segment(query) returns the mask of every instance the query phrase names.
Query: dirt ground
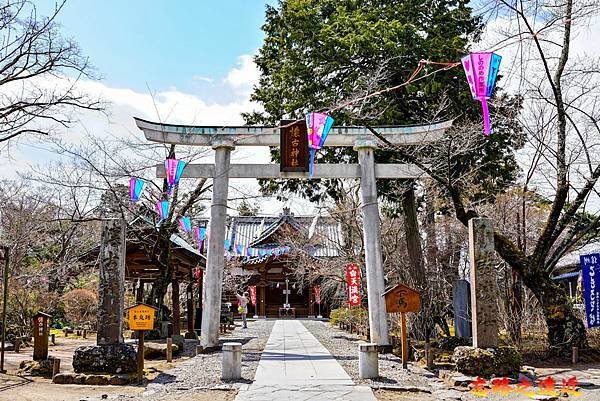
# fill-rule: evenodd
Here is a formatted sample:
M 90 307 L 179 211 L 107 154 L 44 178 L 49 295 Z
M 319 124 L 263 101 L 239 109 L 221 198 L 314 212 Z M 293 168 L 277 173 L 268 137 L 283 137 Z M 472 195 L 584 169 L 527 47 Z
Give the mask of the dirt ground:
M 124 395 L 133 397 L 138 396 L 146 389 L 142 386 L 95 386 L 73 385 L 53 385 L 50 380 L 39 378 L 23 378 L 16 376 L 0 374 L 0 401 L 81 401 L 110 400 Z M 172 394 L 161 399 L 165 401 L 232 401 L 235 397 L 236 391 L 211 390 L 213 391 L 200 391 L 192 393 Z
M 0 400 L 5 401 L 63 401 L 98 400 L 102 399 L 103 394 L 109 395 L 128 394 L 139 394 L 144 391 L 144 387 L 124 386 L 93 386 L 71 385 L 53 385 L 49 379 L 35 378 L 31 377 L 23 378 L 16 376 L 0 374 L 0 379 L 2 383 L 0 386 Z
M 142 386 L 94 386 L 72 385 L 55 385 L 48 379 L 28 376 L 24 377 L 16 375 L 20 361 L 32 360 L 33 347 L 22 348 L 19 354 L 9 350 L 5 354 L 5 367 L 8 374 L 0 374 L 0 401 L 64 401 L 97 400 L 115 398 L 120 395 L 133 396 L 140 395 L 146 389 Z M 80 346 L 95 344 L 95 339 L 69 338 L 56 338 L 56 345 L 49 345 L 49 356 L 53 356 L 61 359 L 61 372 L 73 372 L 72 359 L 74 350 Z M 220 401 L 234 400 L 235 392 L 218 390 L 220 391 L 201 391 L 194 393 L 192 397 L 185 398 L 179 394 L 171 394 L 165 401 L 193 400 Z M 183 356 L 176 356 L 171 364 L 163 360 L 145 360 L 146 379 L 151 380 L 162 372 L 173 368 L 190 357 L 188 354 Z

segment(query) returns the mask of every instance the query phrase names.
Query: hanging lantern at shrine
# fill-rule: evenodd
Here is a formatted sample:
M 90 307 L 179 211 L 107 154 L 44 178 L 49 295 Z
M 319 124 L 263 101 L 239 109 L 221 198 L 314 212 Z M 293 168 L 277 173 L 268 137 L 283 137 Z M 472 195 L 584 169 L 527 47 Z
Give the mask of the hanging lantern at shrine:
M 179 225 L 186 233 L 190 233 L 192 229 L 191 224 L 191 218 L 188 216 L 184 216 L 179 219 Z
M 164 201 L 158 201 L 156 204 L 156 209 L 159 215 L 159 222 L 165 219 L 168 215 L 170 202 L 166 200 L 162 200 Z
M 474 52 L 460 59 L 465 71 L 473 99 L 481 101 L 484 124 L 484 135 L 490 135 L 491 131 L 487 99 L 491 98 L 493 90 L 495 86 L 498 73 L 502 57 L 492 52 Z
M 178 184 L 186 164 L 184 161 L 177 159 L 165 159 L 165 169 L 167 181 L 168 188 L 167 192 L 170 196 L 174 187 Z
M 145 181 L 135 177 L 131 177 L 130 180 L 130 199 L 132 202 L 136 202 L 139 200 L 145 184 Z
M 330 116 L 323 113 L 312 112 L 307 114 L 305 118 L 307 127 L 308 144 L 310 151 L 309 176 L 312 177 L 312 173 L 315 153 L 317 150 L 322 148 L 335 120 Z

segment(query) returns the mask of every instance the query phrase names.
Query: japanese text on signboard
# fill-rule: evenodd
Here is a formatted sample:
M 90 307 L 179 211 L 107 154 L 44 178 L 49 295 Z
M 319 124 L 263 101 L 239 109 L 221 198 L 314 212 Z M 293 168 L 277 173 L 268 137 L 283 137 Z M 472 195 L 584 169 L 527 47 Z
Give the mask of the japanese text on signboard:
M 141 304 L 139 304 L 129 309 L 128 320 L 130 330 L 152 330 L 154 327 L 154 320 L 155 310 L 152 306 Z
M 583 290 L 583 294 L 585 302 L 587 324 L 588 328 L 596 327 L 600 326 L 600 254 L 596 253 L 597 254 L 581 255 L 580 259 L 582 270 Z
M 281 128 L 281 159 L 280 170 L 286 172 L 308 172 L 308 153 L 307 130 L 305 122 L 302 120 L 292 124 L 292 125 Z M 284 120 L 282 124 L 286 123 Z
M 348 264 L 346 267 L 347 280 L 348 284 L 348 300 L 349 306 L 356 306 L 361 305 L 360 286 L 360 269 L 358 264 Z
M 256 286 L 249 286 L 249 289 L 250 301 L 252 305 L 256 305 Z

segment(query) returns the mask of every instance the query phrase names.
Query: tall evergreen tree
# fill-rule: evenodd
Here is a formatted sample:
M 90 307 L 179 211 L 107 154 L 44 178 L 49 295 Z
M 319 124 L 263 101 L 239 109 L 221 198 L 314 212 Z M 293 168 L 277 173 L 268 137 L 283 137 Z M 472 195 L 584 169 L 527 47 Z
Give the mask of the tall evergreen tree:
M 467 52 L 469 44 L 479 39 L 482 28 L 481 19 L 473 16 L 467 0 L 281 0 L 277 7 L 267 6 L 264 43 L 255 59 L 262 74 L 251 99 L 261 104 L 265 111 L 246 115 L 247 123 L 277 124 L 281 118 L 302 118 L 306 112 L 329 109 L 373 91 L 401 84 L 408 79 L 421 60 L 441 62 L 456 62 Z M 478 103 L 472 101 L 462 69 L 455 68 L 440 72 L 399 89 L 333 112 L 337 125 L 388 124 L 425 124 L 432 121 L 454 118 L 462 121 L 481 118 Z M 517 170 L 512 149 L 520 143 L 517 126 L 506 124 L 495 128 L 495 135 L 475 148 L 471 153 L 463 153 L 453 159 L 453 174 L 459 175 L 475 166 L 493 164 L 493 178 L 486 177 L 484 168 L 479 181 L 487 181 L 492 192 L 503 188 L 515 178 Z M 314 201 L 338 195 L 341 183 L 334 180 L 286 181 L 270 180 L 261 182 L 264 192 L 272 194 L 288 191 L 298 193 Z M 346 148 L 327 148 L 319 152 L 317 161 L 356 162 L 356 153 Z M 395 180 L 378 183 L 380 194 L 394 200 L 403 192 Z M 391 162 L 397 155 L 394 151 L 377 151 L 377 162 Z M 503 97 L 502 108 L 509 108 L 516 103 L 514 99 Z M 436 65 L 426 65 L 422 74 L 438 69 Z M 278 160 L 278 149 L 272 149 L 272 158 Z

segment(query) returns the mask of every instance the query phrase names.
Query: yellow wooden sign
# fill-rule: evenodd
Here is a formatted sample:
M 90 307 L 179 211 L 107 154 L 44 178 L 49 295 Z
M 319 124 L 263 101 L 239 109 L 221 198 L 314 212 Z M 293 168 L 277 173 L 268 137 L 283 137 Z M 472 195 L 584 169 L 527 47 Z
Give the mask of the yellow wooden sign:
M 152 330 L 154 326 L 155 308 L 149 305 L 144 304 L 140 303 L 128 309 L 128 318 L 129 328 L 132 330 Z

